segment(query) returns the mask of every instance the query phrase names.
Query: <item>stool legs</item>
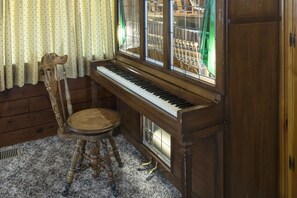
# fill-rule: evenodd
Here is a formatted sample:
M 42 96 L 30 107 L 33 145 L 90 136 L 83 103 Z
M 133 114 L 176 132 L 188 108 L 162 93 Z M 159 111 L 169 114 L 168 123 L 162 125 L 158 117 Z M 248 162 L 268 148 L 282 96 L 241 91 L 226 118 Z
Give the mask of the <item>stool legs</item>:
M 90 160 L 90 167 L 92 168 L 93 172 L 92 174 L 93 178 L 97 178 L 99 175 L 101 171 L 100 156 L 99 158 L 100 154 L 100 151 L 99 153 L 100 147 L 100 142 L 98 141 L 93 144 L 95 144 L 91 149 L 89 154 Z
M 116 142 L 113 136 L 111 134 L 109 137 L 109 141 L 112 147 L 114 155 L 116 159 L 119 166 L 119 167 L 123 167 L 124 163 L 123 163 L 119 153 L 118 148 L 116 144 Z
M 86 141 L 82 141 L 81 146 L 79 160 L 78 158 L 77 170 L 81 170 L 82 169 L 82 165 L 84 158 L 86 143 Z
M 107 144 L 106 138 L 101 139 L 101 140 L 104 151 L 104 158 L 100 153 L 100 141 L 93 142 L 93 144 L 89 152 L 85 157 L 90 161 L 87 167 L 91 167 L 93 171 L 92 176 L 96 179 L 100 173 L 102 168 L 107 171 L 112 193 L 116 198 L 119 194 L 117 191 L 112 168 L 111 158 Z M 84 159 L 85 150 L 86 144 L 86 140 L 77 140 L 72 158 L 71 165 L 69 170 L 67 174 L 67 179 L 65 189 L 62 193 L 63 196 L 67 196 L 75 175 L 76 171 L 82 169 L 82 163 Z M 117 161 L 119 167 L 123 167 L 123 163 L 118 150 L 114 137 L 111 134 L 108 138 L 113 150 L 113 153 Z M 106 166 L 101 163 L 106 162 Z
M 84 141 L 80 140 L 77 140 L 77 141 L 74 152 L 72 159 L 70 168 L 67 175 L 67 179 L 65 187 L 65 189 L 62 193 L 62 196 L 67 196 L 69 192 L 69 189 L 73 181 L 74 175 L 76 171 L 76 166 L 78 162 L 78 160 L 80 156 L 80 152 Z
M 116 197 L 117 197 L 119 193 L 117 191 L 115 183 L 114 178 L 112 167 L 111 160 L 108 148 L 106 141 L 106 139 L 102 139 L 102 145 L 105 151 L 104 157 L 107 165 L 106 168 L 108 175 L 109 181 L 111 188 L 112 194 Z

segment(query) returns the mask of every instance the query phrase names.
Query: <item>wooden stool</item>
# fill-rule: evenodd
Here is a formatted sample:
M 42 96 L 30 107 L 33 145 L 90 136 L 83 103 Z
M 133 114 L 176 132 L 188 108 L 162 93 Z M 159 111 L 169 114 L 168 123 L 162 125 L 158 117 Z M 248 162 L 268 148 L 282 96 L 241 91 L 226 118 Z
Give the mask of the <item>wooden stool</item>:
M 83 110 L 73 113 L 64 65 L 67 61 L 67 55 L 63 56 L 59 56 L 54 53 L 50 54 L 46 54 L 42 57 L 41 66 L 44 78 L 44 82 L 50 97 L 51 104 L 59 127 L 58 130 L 58 135 L 62 138 L 76 140 L 76 144 L 69 171 L 68 171 L 65 189 L 62 194 L 63 196 L 67 196 L 75 174 L 79 170 L 83 170 L 90 167 L 93 170 L 92 177 L 97 178 L 102 170 L 107 171 L 112 192 L 114 196 L 118 196 L 111 164 L 110 154 L 107 143 L 108 140 L 111 145 L 113 152 L 119 166 L 123 168 L 123 164 L 115 140 L 112 135 L 113 129 L 120 124 L 121 117 L 119 113 L 111 109 L 97 108 L 92 108 Z M 57 64 L 62 64 L 62 74 L 64 82 L 64 92 L 65 98 L 63 97 L 60 79 L 61 74 L 59 74 Z M 86 145 L 89 141 L 92 145 L 88 153 L 85 153 Z M 100 153 L 101 144 L 105 154 Z M 65 99 L 67 104 L 67 113 L 65 110 Z M 88 163 L 83 163 L 84 159 L 87 159 Z

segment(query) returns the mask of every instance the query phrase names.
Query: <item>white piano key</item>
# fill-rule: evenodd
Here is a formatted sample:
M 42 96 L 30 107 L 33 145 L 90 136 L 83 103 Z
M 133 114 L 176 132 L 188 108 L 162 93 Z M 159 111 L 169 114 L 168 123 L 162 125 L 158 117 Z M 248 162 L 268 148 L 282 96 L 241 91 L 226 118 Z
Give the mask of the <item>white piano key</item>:
M 163 110 L 164 111 L 174 116 L 175 117 L 177 117 L 177 111 L 181 109 L 180 108 L 175 106 L 164 100 L 158 96 L 154 95 L 154 94 L 149 92 L 142 88 L 132 82 L 129 81 L 113 72 L 102 66 L 98 66 L 97 69 L 97 71 L 101 73 L 127 88 L 143 98 L 148 101 L 152 103 Z

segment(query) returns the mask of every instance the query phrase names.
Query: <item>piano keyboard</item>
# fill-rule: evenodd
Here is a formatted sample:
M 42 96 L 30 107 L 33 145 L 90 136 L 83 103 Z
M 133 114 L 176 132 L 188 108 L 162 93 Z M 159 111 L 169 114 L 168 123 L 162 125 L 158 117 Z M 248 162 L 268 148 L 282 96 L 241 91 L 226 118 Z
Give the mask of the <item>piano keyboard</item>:
M 107 66 L 98 66 L 97 69 L 98 72 L 103 74 L 113 80 L 140 96 L 146 100 L 152 103 L 164 111 L 170 114 L 175 117 L 177 117 L 177 111 L 184 108 L 190 107 L 194 105 L 162 89 L 151 84 L 151 83 L 140 78 L 131 72 L 126 71 L 118 68 L 118 67 L 111 65 Z

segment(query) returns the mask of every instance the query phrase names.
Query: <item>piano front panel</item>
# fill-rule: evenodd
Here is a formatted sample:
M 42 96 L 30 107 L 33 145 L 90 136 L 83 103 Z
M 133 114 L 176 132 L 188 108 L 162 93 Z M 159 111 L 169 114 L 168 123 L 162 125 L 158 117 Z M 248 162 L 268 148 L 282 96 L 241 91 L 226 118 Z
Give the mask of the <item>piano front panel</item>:
M 187 181 L 192 188 L 191 197 L 222 197 L 222 187 L 223 183 L 222 179 L 223 171 L 222 167 L 223 139 L 223 127 L 217 127 L 212 133 L 208 132 L 204 133 L 204 131 L 196 132 L 197 137 L 202 132 L 204 137 L 195 138 L 195 134 L 191 139 L 192 144 L 188 145 L 186 148 L 189 153 L 188 157 L 192 161 L 188 168 L 190 168 L 191 176 L 191 181 Z M 123 118 L 121 125 L 121 131 L 130 142 L 148 159 L 151 157 L 153 158 L 153 163 L 158 162 L 160 171 L 164 174 L 173 185 L 182 192 L 185 186 L 183 179 L 185 171 L 184 168 L 184 164 L 186 157 L 184 145 L 179 143 L 175 137 L 172 137 L 171 142 L 171 166 L 168 170 L 168 165 L 161 161 L 159 157 L 149 150 L 146 146 L 142 144 L 142 115 L 137 112 L 133 108 L 122 101 L 119 101 L 119 111 Z
M 191 166 L 192 174 L 192 197 L 223 197 L 223 159 L 222 161 L 223 153 L 223 130 L 216 133 L 202 138 L 201 138 L 191 146 L 192 156 L 192 168 Z
M 190 103 L 183 99 L 183 95 L 175 95 L 167 91 L 166 93 L 170 93 L 171 96 L 174 96 L 184 100 L 185 104 L 190 106 L 182 106 L 180 110 L 177 110 L 176 114 L 165 112 L 169 108 L 164 106 L 162 102 L 160 105 L 152 104 L 152 101 L 148 100 L 146 95 L 144 96 L 139 95 L 131 90 L 129 86 L 125 87 L 115 80 L 114 77 L 107 76 L 97 71 L 98 63 L 94 63 L 94 67 L 91 69 L 92 75 L 96 76 L 96 78 L 100 84 L 101 84 L 117 96 L 122 100 L 128 104 L 132 106 L 140 113 L 148 116 L 148 118 L 155 122 L 156 121 L 159 125 L 161 127 L 172 135 L 179 138 L 176 139 L 181 140 L 181 137 L 188 133 L 191 133 L 203 128 L 214 125 L 219 124 L 223 122 L 223 115 L 222 102 L 218 104 L 201 102 L 194 104 Z M 147 80 L 143 75 L 139 78 Z M 165 102 L 172 99 L 168 99 L 164 99 Z M 119 67 L 113 64 L 112 67 Z M 191 122 L 186 124 L 186 120 Z M 168 112 L 174 111 L 173 109 Z

